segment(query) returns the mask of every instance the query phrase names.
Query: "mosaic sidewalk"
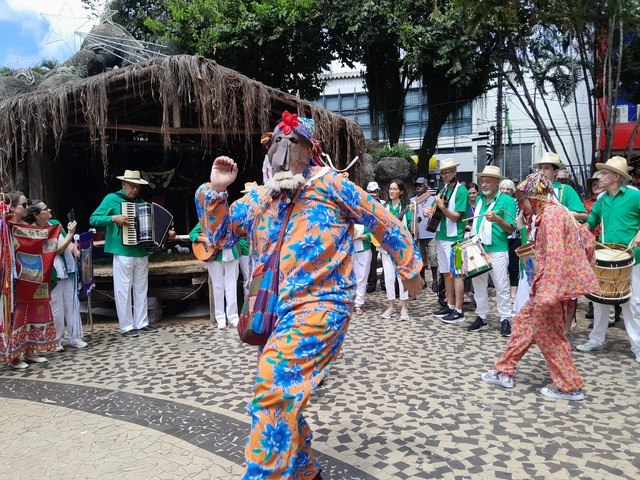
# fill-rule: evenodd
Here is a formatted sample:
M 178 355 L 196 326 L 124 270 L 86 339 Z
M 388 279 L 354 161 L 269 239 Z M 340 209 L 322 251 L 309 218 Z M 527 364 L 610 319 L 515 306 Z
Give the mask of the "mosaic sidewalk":
M 464 325 L 446 325 L 428 315 L 437 304 L 431 291 L 410 304 L 411 320 L 383 320 L 378 316 L 387 306 L 381 292 L 367 296 L 366 314 L 353 319 L 343 351 L 325 384 L 311 400 L 306 417 L 314 432 L 314 444 L 327 479 L 500 478 L 640 478 L 640 364 L 636 363 L 621 324 L 609 329 L 606 350 L 593 354 L 575 352 L 578 366 L 585 378 L 587 398 L 582 402 L 557 402 L 541 396 L 538 389 L 550 383 L 543 359 L 535 347 L 521 362 L 515 388 L 507 390 L 485 384 L 478 378 L 502 352 L 507 340 L 501 337 L 494 317 L 491 331 L 467 333 Z M 48 354 L 50 362 L 19 371 L 0 366 L 0 429 L 7 434 L 0 436 L 0 479 L 66 479 L 191 478 L 236 479 L 242 474 L 243 448 L 249 423 L 244 411 L 253 380 L 255 349 L 240 343 L 234 330 L 219 330 L 207 320 L 163 320 L 157 325 L 161 332 L 127 339 L 119 335 L 114 321 L 98 322 L 94 334 L 86 336 L 89 348 Z M 581 302 L 576 342 L 585 341 L 588 331 Z M 467 311 L 467 320 L 473 320 L 473 312 Z

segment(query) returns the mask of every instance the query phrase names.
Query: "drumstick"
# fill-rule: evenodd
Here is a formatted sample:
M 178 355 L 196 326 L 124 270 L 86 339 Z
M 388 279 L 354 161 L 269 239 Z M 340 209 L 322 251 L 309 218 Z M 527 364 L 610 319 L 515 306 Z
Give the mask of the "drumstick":
M 633 243 L 633 238 L 632 240 L 626 248 L 625 250 L 619 250 L 615 255 L 611 256 L 608 260 L 613 260 L 617 258 L 622 254 L 628 254 L 628 251 L 631 250 L 631 254 L 633 257 L 633 252 L 631 248 L 631 247 Z M 609 249 L 611 248 L 607 245 L 596 241 L 596 245 L 601 247 L 604 248 Z
M 504 213 L 515 221 L 516 221 L 516 218 L 514 217 L 505 210 L 503 209 L 498 209 L 497 211 L 493 212 L 486 212 L 483 214 L 472 217 L 470 217 L 464 220 L 465 221 L 473 220 L 473 219 L 481 217 L 486 215 L 490 213 L 496 213 L 502 212 Z

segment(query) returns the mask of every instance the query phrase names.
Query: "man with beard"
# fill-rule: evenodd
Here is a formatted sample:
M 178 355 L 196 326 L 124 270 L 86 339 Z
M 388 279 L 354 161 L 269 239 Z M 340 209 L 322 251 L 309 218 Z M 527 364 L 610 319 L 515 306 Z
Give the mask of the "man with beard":
M 248 410 L 252 418 L 252 426 L 246 450 L 247 469 L 244 478 L 277 479 L 283 478 L 308 479 L 320 478 L 319 468 L 311 449 L 311 431 L 302 414 L 309 397 L 327 374 L 328 368 L 340 351 L 352 311 L 355 291 L 355 279 L 352 268 L 354 252 L 354 224 L 359 223 L 367 227 L 392 257 L 411 297 L 415 297 L 422 287 L 420 272 L 423 264 L 414 250 L 410 232 L 378 202 L 342 175 L 314 164 L 313 153 L 318 153 L 313 137 L 314 121 L 284 112 L 281 121 L 274 130 L 268 155 L 274 176 L 263 186 L 253 190 L 228 207 L 226 189 L 237 177 L 238 167 L 231 158 L 222 156 L 214 159 L 209 183 L 203 184 L 196 193 L 196 206 L 201 223 L 211 242 L 219 248 L 234 244 L 239 236 L 248 235 L 254 271 L 267 260 L 274 251 L 281 229 L 286 229 L 280 253 L 279 296 L 276 309 L 279 322 L 259 354 L 257 378 Z M 288 222 L 284 222 L 291 204 L 292 212 Z
M 503 338 L 511 335 L 511 313 L 510 286 L 508 273 L 509 259 L 508 236 L 515 230 L 516 205 L 515 200 L 510 196 L 499 191 L 500 181 L 504 178 L 499 167 L 495 166 L 486 166 L 483 172 L 477 174 L 481 184 L 481 193 L 477 199 L 471 231 L 472 235 L 477 235 L 482 243 L 484 250 L 490 254 L 492 263 L 492 269 L 472 279 L 477 307 L 476 312 L 476 320 L 466 330 L 471 331 L 481 331 L 490 328 L 487 319 L 489 310 L 488 293 L 488 280 L 490 275 L 495 286 L 498 312 L 500 316 L 500 331 Z

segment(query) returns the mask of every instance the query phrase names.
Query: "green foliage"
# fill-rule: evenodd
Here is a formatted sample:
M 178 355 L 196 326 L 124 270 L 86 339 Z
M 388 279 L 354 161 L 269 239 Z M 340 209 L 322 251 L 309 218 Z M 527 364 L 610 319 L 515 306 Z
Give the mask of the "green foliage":
M 182 53 L 197 53 L 273 87 L 296 93 L 306 98 L 317 98 L 325 85 L 320 75 L 333 58 L 329 37 L 323 26 L 323 16 L 315 0 L 264 0 L 259 2 L 252 0 L 166 0 L 166 18 L 161 20 L 149 20 L 144 24 L 158 35 L 175 43 Z
M 113 17 L 113 21 L 121 25 L 137 39 L 156 43 L 161 40 L 156 32 L 156 27 L 166 20 L 166 0 L 110 0 L 105 8 L 103 0 L 81 0 L 87 9 L 93 12 L 94 16 L 99 17 L 104 8 L 115 11 Z
M 376 163 L 382 159 L 382 158 L 395 157 L 410 159 L 414 153 L 413 149 L 409 146 L 405 144 L 396 144 L 391 146 L 387 145 L 374 149 L 370 153 L 372 154 L 374 163 Z

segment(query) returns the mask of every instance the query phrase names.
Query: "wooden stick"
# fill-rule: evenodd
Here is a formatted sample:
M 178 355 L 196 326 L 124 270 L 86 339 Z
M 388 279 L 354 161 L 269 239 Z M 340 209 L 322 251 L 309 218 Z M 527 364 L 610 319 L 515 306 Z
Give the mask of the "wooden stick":
M 607 260 L 613 260 L 617 258 L 622 254 L 624 253 L 629 254 L 629 250 L 633 258 L 633 251 L 631 247 L 633 243 L 633 238 L 625 250 L 618 250 L 618 253 L 614 255 L 610 258 Z M 596 240 L 596 245 L 601 247 L 612 250 L 611 249 L 607 244 L 603 244 L 597 241 Z M 615 250 L 617 249 L 612 249 Z

